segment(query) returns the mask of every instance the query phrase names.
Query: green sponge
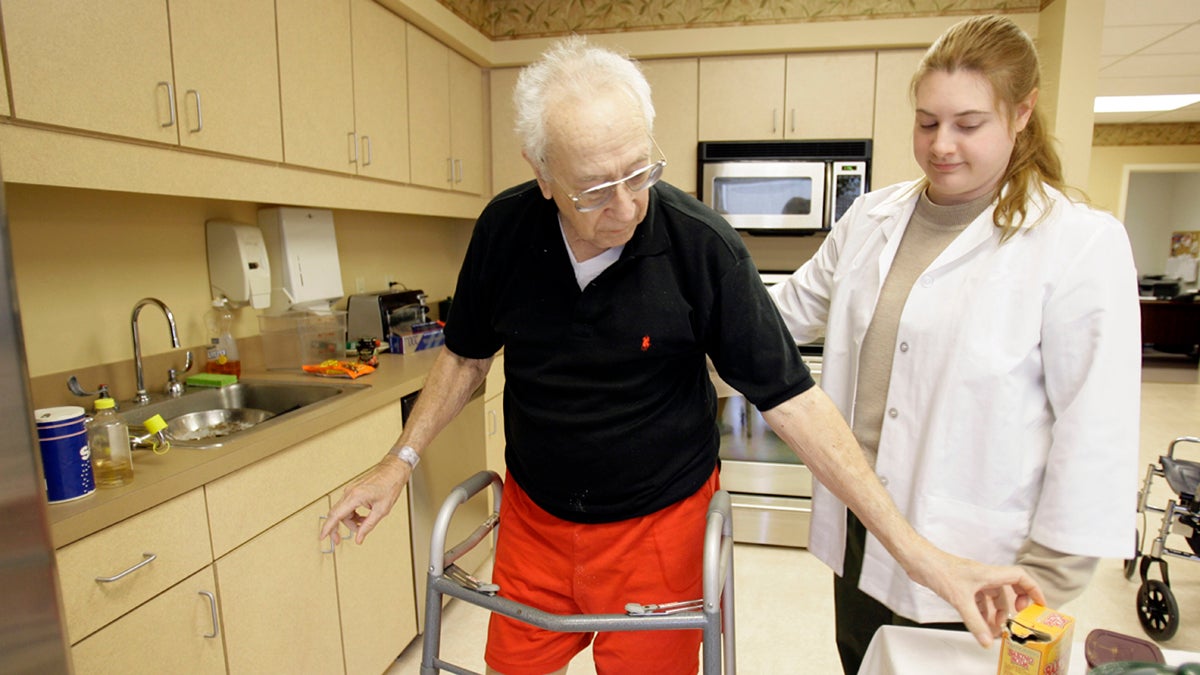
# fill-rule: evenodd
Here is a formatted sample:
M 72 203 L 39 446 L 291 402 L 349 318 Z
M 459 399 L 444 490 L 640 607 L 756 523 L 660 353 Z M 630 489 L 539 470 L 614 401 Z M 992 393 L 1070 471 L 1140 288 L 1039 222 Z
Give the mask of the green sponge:
M 236 383 L 238 379 L 236 375 L 228 374 L 204 373 L 199 373 L 187 377 L 185 381 L 188 386 L 197 387 L 207 387 L 216 388 Z

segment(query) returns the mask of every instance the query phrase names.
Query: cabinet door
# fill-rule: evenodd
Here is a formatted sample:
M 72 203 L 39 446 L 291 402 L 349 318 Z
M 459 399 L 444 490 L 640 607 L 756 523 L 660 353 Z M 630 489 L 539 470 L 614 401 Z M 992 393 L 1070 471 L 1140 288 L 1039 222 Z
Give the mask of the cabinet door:
M 919 177 L 922 171 L 913 156 L 912 137 L 915 115 L 909 92 L 911 78 L 924 54 L 924 49 L 880 51 L 878 57 L 871 180 L 871 188 L 880 188 L 894 183 Z
M 483 151 L 483 99 L 483 81 L 481 69 L 461 55 L 451 51 L 448 55 L 448 65 L 450 96 L 450 124 L 451 156 L 455 162 L 453 190 L 474 194 L 483 194 L 488 168 Z
M 651 86 L 656 113 L 655 138 L 669 162 L 665 170 L 665 180 L 683 191 L 695 194 L 697 181 L 698 59 L 685 59 L 655 60 L 641 62 L 642 68 Z
M 356 170 L 356 139 L 354 131 L 353 73 L 351 61 L 351 39 L 349 5 L 348 0 L 290 0 L 277 3 L 279 73 L 284 153 L 284 161 L 293 164 L 351 174 Z
M 110 673 L 114 675 L 142 672 L 205 674 L 225 674 L 225 662 L 223 642 L 215 596 L 217 590 L 212 568 L 208 566 L 72 647 L 73 670 L 79 675 Z
M 514 130 L 515 116 L 512 100 L 512 96 L 520 69 L 516 68 L 491 69 L 489 76 L 491 111 L 491 179 L 492 193 L 494 194 L 534 178 L 533 171 L 522 155 L 521 143 Z
M 336 552 L 338 598 L 341 615 L 342 639 L 347 675 L 369 674 L 374 675 L 387 671 L 390 665 L 415 637 L 417 631 L 407 490 L 404 491 L 389 514 L 370 534 L 362 546 L 355 544 L 352 538 L 341 543 Z M 331 495 L 332 500 L 340 499 L 344 486 Z
M 784 132 L 785 138 L 802 139 L 871 138 L 875 106 L 874 94 L 876 61 L 874 52 L 853 53 L 788 55 L 787 60 L 787 83 L 786 88 L 788 116 Z
M 504 421 L 503 400 L 503 393 L 487 398 L 484 404 L 485 422 L 485 437 L 486 469 L 496 472 L 503 479 L 506 474 Z M 489 508 L 495 510 L 495 505 L 492 501 L 491 491 L 488 490 Z
M 215 562 L 224 623 L 228 667 L 231 674 L 286 673 L 344 673 L 334 559 L 328 540 L 318 541 L 317 535 L 330 505 L 327 497 L 323 497 Z
M 781 55 L 701 58 L 699 62 L 699 92 L 698 131 L 700 140 L 758 140 L 783 138 L 785 70 L 785 57 Z
M 446 189 L 452 186 L 452 161 L 450 136 L 449 49 L 410 24 L 408 28 L 408 72 L 410 111 L 409 120 L 411 164 L 411 179 L 414 184 Z
M 178 143 L 177 125 L 171 104 L 174 95 L 166 0 L 91 0 L 87 2 L 45 2 L 41 0 L 4 0 L 1 6 L 15 117 L 27 120 L 159 142 Z
M 409 156 L 406 24 L 402 19 L 371 0 L 353 0 L 352 5 L 355 130 L 358 136 L 358 174 L 399 182 L 409 182 Z
M 170 0 L 171 43 L 174 61 L 180 141 L 185 146 L 279 162 L 283 159 L 280 116 L 279 73 L 275 35 L 275 8 L 272 0 Z

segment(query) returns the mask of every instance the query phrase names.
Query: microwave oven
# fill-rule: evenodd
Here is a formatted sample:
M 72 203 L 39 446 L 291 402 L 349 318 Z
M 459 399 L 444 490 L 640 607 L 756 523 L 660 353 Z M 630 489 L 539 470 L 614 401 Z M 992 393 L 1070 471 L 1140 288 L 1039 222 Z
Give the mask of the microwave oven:
M 761 234 L 797 234 L 828 230 L 845 212 L 857 197 L 869 190 L 871 139 L 804 141 L 736 141 L 700 142 L 698 146 L 699 199 L 724 217 L 737 230 Z

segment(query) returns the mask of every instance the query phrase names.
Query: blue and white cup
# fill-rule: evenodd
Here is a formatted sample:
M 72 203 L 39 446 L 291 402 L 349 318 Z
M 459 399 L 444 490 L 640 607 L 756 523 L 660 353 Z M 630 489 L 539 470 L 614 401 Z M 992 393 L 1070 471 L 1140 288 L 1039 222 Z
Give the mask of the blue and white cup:
M 87 431 L 78 432 L 49 438 L 39 438 L 48 503 L 66 502 L 88 496 L 95 491 L 95 484 L 90 451 L 87 441 Z
M 85 430 L 87 417 L 83 408 L 78 406 L 61 406 L 34 410 L 38 439 L 70 435 Z

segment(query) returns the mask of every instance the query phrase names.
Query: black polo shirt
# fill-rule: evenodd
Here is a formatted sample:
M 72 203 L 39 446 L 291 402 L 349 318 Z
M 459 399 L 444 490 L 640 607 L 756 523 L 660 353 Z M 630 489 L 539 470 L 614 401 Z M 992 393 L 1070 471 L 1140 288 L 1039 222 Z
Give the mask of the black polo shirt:
M 555 202 L 545 199 L 533 181 L 498 194 L 478 219 L 460 274 L 445 332 L 447 349 L 466 358 L 488 358 L 504 347 L 506 461 L 509 472 L 538 505 L 559 518 L 582 523 L 609 522 L 649 514 L 694 494 L 716 467 L 719 442 L 715 393 L 708 377 L 705 356 L 710 356 L 722 378 L 762 409 L 769 409 L 815 385 L 738 235 L 720 217 L 688 195 L 662 182 L 651 188 L 648 211 L 618 260 L 580 292 L 560 230 Z

